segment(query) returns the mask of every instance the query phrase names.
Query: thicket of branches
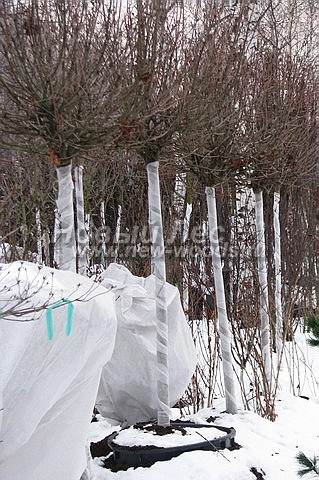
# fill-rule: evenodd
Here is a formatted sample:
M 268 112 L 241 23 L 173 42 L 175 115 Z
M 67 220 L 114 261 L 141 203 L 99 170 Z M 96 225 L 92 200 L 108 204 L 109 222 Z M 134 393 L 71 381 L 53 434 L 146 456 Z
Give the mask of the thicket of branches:
M 186 2 L 171 0 L 133 0 L 126 3 L 112 1 L 32 0 L 17 2 L 2 0 L 0 8 L 0 84 L 1 88 L 0 147 L 0 230 L 5 260 L 30 259 L 41 241 L 41 253 L 44 264 L 54 266 L 54 216 L 56 189 L 54 167 L 72 162 L 84 164 L 84 194 L 91 253 L 90 266 L 93 272 L 117 259 L 137 275 L 148 275 L 150 242 L 147 226 L 147 185 L 145 163 L 161 160 L 161 181 L 168 280 L 179 287 L 197 345 L 205 351 L 206 365 L 200 365 L 189 392 L 192 405 L 210 404 L 218 378 L 218 351 L 212 270 L 207 234 L 207 216 L 204 185 L 216 186 L 227 306 L 234 335 L 234 357 L 241 366 L 258 362 L 258 346 L 255 340 L 258 327 L 258 284 L 251 189 L 263 190 L 271 313 L 274 324 L 273 191 L 281 192 L 282 267 L 285 331 L 287 338 L 292 335 L 298 318 L 318 305 L 319 292 L 314 290 L 318 271 L 315 242 L 317 186 L 315 177 L 316 150 L 315 1 L 301 2 L 297 0 L 257 2 Z M 209 344 L 201 344 L 203 328 L 208 332 Z M 41 221 L 41 232 L 36 221 L 37 213 Z

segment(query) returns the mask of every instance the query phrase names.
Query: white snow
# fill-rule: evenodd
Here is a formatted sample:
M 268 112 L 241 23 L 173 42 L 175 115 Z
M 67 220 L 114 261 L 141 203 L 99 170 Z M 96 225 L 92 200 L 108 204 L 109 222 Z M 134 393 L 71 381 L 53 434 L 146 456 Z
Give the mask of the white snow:
M 195 428 L 189 427 L 183 427 L 187 434 L 183 434 L 181 430 L 176 429 L 174 433 L 165 435 L 164 436 L 158 435 L 154 432 L 141 430 L 130 427 L 131 428 L 122 430 L 117 436 L 115 442 L 119 445 L 125 446 L 144 445 L 144 446 L 149 445 L 159 447 L 175 447 L 181 445 L 188 445 L 205 442 L 201 435 L 211 442 L 213 439 L 226 435 L 226 433 L 217 429 L 208 427 Z

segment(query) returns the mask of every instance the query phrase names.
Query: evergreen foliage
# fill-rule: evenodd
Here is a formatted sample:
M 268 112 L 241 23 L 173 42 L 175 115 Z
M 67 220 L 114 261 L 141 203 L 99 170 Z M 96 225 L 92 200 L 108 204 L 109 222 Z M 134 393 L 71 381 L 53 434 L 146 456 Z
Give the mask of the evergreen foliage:
M 313 346 L 319 346 L 319 315 L 308 315 L 305 319 L 305 325 L 310 331 L 313 338 L 310 338 L 308 341 L 309 344 Z
M 314 473 L 318 475 L 319 477 L 319 472 L 318 457 L 314 456 L 312 459 L 306 456 L 303 452 L 299 452 L 297 456 L 296 457 L 299 463 L 302 468 L 298 471 L 298 475 L 301 477 L 309 473 Z

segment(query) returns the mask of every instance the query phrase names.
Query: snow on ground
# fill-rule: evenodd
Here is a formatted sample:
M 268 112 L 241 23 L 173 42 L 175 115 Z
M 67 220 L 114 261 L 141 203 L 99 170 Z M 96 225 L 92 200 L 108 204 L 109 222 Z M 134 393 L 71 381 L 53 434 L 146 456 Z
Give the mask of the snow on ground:
M 256 475 L 250 470 L 254 466 L 265 480 L 296 480 L 300 478 L 297 473 L 299 466 L 295 456 L 301 451 L 310 456 L 319 455 L 319 348 L 307 346 L 304 334 L 298 334 L 298 347 L 302 352 L 297 363 L 288 351 L 293 347 L 288 345 L 287 364 L 280 374 L 280 387 L 276 402 L 277 420 L 273 422 L 262 418 L 253 412 L 242 409 L 235 415 L 223 413 L 225 406 L 224 398 L 220 398 L 214 401 L 214 408 L 205 409 L 184 418 L 203 424 L 209 416 L 217 417 L 214 424 L 217 426 L 234 427 L 236 431 L 236 442 L 242 447 L 238 450 L 217 452 L 211 451 L 197 451 L 185 453 L 169 461 L 159 462 L 148 468 L 132 468 L 114 473 L 101 467 L 101 460 L 97 458 L 90 463 L 94 480 L 256 480 Z M 119 428 L 110 425 L 104 418 L 100 421 L 91 424 L 89 441 L 98 441 Z M 291 394 L 291 378 L 293 374 L 301 383 L 297 393 L 310 396 L 309 400 Z M 304 478 L 308 480 L 319 476 L 308 474 Z
M 167 448 L 179 446 L 183 443 L 183 445 L 190 445 L 205 441 L 200 435 L 211 441 L 216 438 L 225 436 L 225 432 L 209 427 L 203 427 L 196 429 L 188 427 L 184 427 L 183 430 L 176 430 L 174 434 L 163 435 L 158 435 L 154 432 L 139 430 L 132 427 L 128 429 L 123 429 L 116 438 L 116 443 L 119 445 L 126 446 L 145 445 L 143 446 L 152 445 L 158 447 Z
M 158 462 L 149 468 L 140 468 L 114 473 L 99 466 L 99 459 L 94 459 L 92 467 L 94 480 L 174 480 L 178 479 L 187 480 L 242 480 L 257 479 L 250 470 L 253 466 L 260 472 L 265 472 L 264 478 L 268 480 L 298 480 L 298 465 L 295 459 L 296 454 L 301 451 L 312 456 L 319 452 L 319 403 L 292 396 L 291 394 L 281 394 L 277 402 L 277 411 L 278 417 L 276 422 L 271 422 L 260 417 L 255 413 L 242 410 L 236 415 L 220 413 L 224 406 L 222 401 L 213 409 L 205 409 L 190 418 L 201 422 L 211 415 L 220 417 L 215 420 L 216 426 L 234 427 L 236 431 L 236 442 L 240 444 L 243 448 L 234 451 L 224 450 L 220 453 L 199 451 L 185 453 L 169 461 L 163 462 Z M 104 421 L 104 430 L 100 428 L 99 423 L 92 423 L 91 428 L 92 437 L 97 441 L 96 428 L 100 430 L 101 438 L 115 430 Z

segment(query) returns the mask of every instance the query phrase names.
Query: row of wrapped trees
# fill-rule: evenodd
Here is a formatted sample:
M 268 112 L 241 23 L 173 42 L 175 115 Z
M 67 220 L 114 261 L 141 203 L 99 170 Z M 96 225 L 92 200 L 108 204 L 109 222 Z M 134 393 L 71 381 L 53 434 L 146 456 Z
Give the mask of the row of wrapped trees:
M 165 350 L 166 315 L 163 288 L 167 270 L 168 279 L 180 287 L 190 319 L 209 318 L 208 327 L 220 336 L 226 394 L 227 411 L 236 412 L 233 363 L 235 357 L 243 371 L 249 361 L 258 363 L 260 375 L 252 379 L 257 391 L 262 391 L 268 403 L 257 406 L 263 414 L 273 418 L 271 403 L 273 397 L 271 355 L 277 333 L 277 348 L 280 352 L 281 331 L 290 329 L 292 310 L 289 301 L 304 278 L 309 278 L 309 309 L 313 298 L 312 281 L 316 273 L 312 238 L 314 222 L 310 205 L 314 194 L 315 84 L 313 57 L 314 7 L 311 1 L 305 6 L 296 1 L 255 3 L 196 2 L 138 0 L 127 3 L 43 0 L 18 3 L 3 0 L 1 4 L 1 142 L 13 158 L 7 162 L 1 186 L 2 208 L 18 209 L 25 216 L 15 223 L 9 211 L 1 228 L 4 240 L 21 248 L 7 254 L 26 256 L 36 249 L 34 238 L 44 238 L 42 253 L 47 263 L 57 262 L 60 268 L 84 271 L 87 260 L 94 269 L 98 263 L 104 266 L 115 258 L 124 263 L 136 274 L 149 273 L 147 257 L 152 243 L 152 264 L 157 277 L 159 351 L 163 421 L 167 423 L 167 354 Z M 202 375 L 211 399 L 215 374 L 210 363 L 209 372 Z M 203 394 L 203 387 L 196 377 L 190 392 L 195 404 Z M 54 168 L 58 179 L 58 229 L 54 213 Z M 77 216 L 73 210 L 72 163 L 78 167 L 75 174 Z M 275 282 L 277 326 L 272 313 L 273 289 Z M 147 234 L 147 176 L 151 238 Z M 294 227 L 308 240 L 301 246 L 293 232 Z M 280 309 L 280 293 L 285 299 L 284 326 Z M 279 226 L 286 241 L 280 257 Z M 204 255 L 204 247 L 209 236 L 212 256 Z M 159 192 L 159 163 L 161 167 L 162 203 Z M 218 324 L 214 322 L 214 298 L 217 306 Z M 28 153 L 12 155 L 17 149 Z M 250 201 L 250 189 L 256 198 Z M 31 194 L 32 205 L 25 198 Z M 280 274 L 286 282 L 281 287 Z M 200 236 L 193 236 L 196 227 Z M 279 193 L 282 199 L 278 210 Z

